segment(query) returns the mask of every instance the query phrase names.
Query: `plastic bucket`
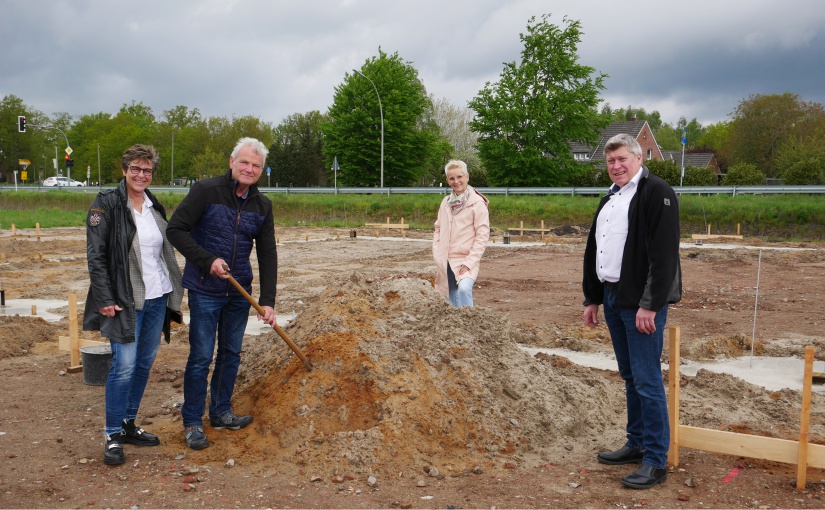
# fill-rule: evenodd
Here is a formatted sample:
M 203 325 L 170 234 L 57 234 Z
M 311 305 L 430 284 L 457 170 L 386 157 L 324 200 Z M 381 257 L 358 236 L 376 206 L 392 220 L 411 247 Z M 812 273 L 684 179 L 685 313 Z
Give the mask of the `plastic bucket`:
M 101 386 L 106 384 L 112 361 L 112 353 L 110 345 L 94 345 L 80 348 L 83 377 L 83 383 L 88 385 Z

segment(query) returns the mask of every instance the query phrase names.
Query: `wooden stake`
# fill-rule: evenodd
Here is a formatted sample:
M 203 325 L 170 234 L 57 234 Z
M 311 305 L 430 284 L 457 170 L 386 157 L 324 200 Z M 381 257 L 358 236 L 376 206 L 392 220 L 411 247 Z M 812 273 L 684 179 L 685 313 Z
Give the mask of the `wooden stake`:
M 680 329 L 677 325 L 668 327 L 669 349 L 669 377 L 668 386 L 669 390 L 668 401 L 668 409 L 670 421 L 670 448 L 668 454 L 668 464 L 678 468 L 679 461 L 679 413 L 680 391 Z
M 805 360 L 803 380 L 803 388 L 801 414 L 798 458 L 797 463 L 797 490 L 804 490 L 806 483 L 806 475 L 808 460 L 808 449 L 810 418 L 812 387 L 812 381 L 814 350 L 814 346 L 807 346 L 805 350 Z
M 520 236 L 523 236 L 523 230 L 524 232 L 523 224 L 523 220 L 520 220 Z
M 707 235 L 710 236 L 711 234 L 711 224 L 708 224 L 707 227 Z
M 741 235 L 740 226 L 741 226 L 740 223 L 737 223 L 737 235 Z
M 32 305 L 31 311 L 31 315 L 36 317 L 37 313 L 36 305 Z
M 11 224 L 12 237 L 16 235 L 16 228 L 15 224 Z
M 69 324 L 70 346 L 70 370 L 74 368 L 75 369 L 82 368 L 80 358 L 78 333 L 77 314 L 77 295 L 73 293 L 70 293 L 68 298 L 69 302 Z
M 541 239 L 544 239 L 544 228 L 545 230 L 544 220 L 541 220 Z
M 38 243 L 40 240 L 41 242 L 40 235 L 40 226 L 39 222 L 37 223 L 36 224 L 36 233 Z

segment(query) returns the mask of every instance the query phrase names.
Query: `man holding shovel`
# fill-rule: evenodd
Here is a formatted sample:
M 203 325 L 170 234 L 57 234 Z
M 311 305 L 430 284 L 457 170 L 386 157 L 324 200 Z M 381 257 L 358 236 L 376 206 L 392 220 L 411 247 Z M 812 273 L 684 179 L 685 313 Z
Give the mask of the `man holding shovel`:
M 167 232 L 170 243 L 186 257 L 182 286 L 188 290 L 190 313 L 190 352 L 184 374 L 184 402 L 181 412 L 187 445 L 196 451 L 208 447 L 209 443 L 203 429 L 208 375 L 217 339 L 217 353 L 210 383 L 210 404 L 208 410 L 210 425 L 217 430 L 238 430 L 252 424 L 253 416 L 237 416 L 232 410 L 231 399 L 239 366 L 243 338 L 251 304 L 230 282 L 230 273 L 246 291 L 250 293 L 253 274 L 250 255 L 254 243 L 259 267 L 260 294 L 258 319 L 274 326 L 276 319 L 274 310 L 277 274 L 277 257 L 272 204 L 255 185 L 262 173 L 268 151 L 263 143 L 253 138 L 241 138 L 229 158 L 230 169 L 226 174 L 195 183 L 172 216 Z

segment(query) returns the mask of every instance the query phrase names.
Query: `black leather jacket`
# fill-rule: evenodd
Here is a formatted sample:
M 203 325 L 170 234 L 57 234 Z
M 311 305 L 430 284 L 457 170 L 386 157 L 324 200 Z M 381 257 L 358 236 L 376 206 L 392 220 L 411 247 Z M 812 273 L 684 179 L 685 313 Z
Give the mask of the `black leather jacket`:
M 87 214 L 87 257 L 90 276 L 90 286 L 86 300 L 83 321 L 83 330 L 99 330 L 103 336 L 114 342 L 126 343 L 135 341 L 136 323 L 136 313 L 135 298 L 130 280 L 129 252 L 137 230 L 125 186 L 122 180 L 116 189 L 104 191 L 98 194 Z M 160 228 L 164 238 L 164 259 L 175 291 L 171 294 L 166 309 L 179 310 L 182 294 L 180 282 L 180 272 L 171 247 L 166 239 L 165 228 Z M 111 317 L 104 317 L 97 309 L 116 304 L 124 309 Z M 166 221 L 166 212 L 162 205 L 147 189 L 146 192 L 154 207 Z M 173 261 L 168 260 L 171 253 Z

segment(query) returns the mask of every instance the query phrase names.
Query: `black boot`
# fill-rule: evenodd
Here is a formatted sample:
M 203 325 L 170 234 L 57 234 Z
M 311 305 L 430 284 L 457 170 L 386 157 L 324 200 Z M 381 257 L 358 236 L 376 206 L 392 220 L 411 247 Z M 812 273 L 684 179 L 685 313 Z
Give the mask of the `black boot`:
M 597 458 L 598 462 L 610 465 L 618 465 L 634 463 L 641 463 L 644 455 L 644 450 L 640 450 L 627 446 L 625 446 L 620 449 L 612 452 L 601 452 L 597 454 Z
M 626 486 L 638 489 L 649 489 L 667 480 L 667 468 L 659 469 L 646 465 L 642 465 L 638 470 L 622 478 L 622 483 Z

